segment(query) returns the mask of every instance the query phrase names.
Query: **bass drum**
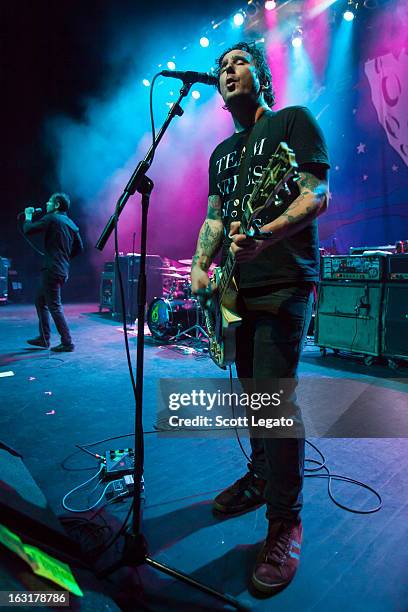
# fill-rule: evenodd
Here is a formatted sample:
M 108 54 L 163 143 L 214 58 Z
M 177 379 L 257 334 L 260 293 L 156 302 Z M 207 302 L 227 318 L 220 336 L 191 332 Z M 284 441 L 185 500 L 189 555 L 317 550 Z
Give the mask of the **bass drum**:
M 185 331 L 197 323 L 202 325 L 202 312 L 197 299 L 177 299 L 155 298 L 149 305 L 147 316 L 147 323 L 153 337 L 160 340 L 168 340 L 177 335 L 177 333 Z

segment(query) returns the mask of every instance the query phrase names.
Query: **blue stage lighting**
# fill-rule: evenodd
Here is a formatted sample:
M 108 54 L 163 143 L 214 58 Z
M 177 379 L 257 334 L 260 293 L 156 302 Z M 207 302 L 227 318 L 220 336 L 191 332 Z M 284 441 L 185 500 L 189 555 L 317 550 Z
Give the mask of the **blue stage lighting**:
M 233 18 L 234 25 L 238 27 L 242 26 L 244 22 L 244 16 L 242 12 L 239 12 L 235 14 Z
M 200 45 L 205 48 L 209 46 L 209 39 L 206 37 L 201 37 L 200 40 Z
M 196 100 L 198 100 L 200 97 L 200 92 L 196 90 L 193 90 L 191 93 L 192 97 Z
M 145 87 L 149 87 L 150 85 L 150 81 L 147 79 L 143 79 L 143 81 L 142 82 Z
M 354 21 L 355 14 L 349 9 L 343 13 L 343 17 L 346 21 L 351 22 L 353 19 Z
M 176 65 L 175 62 L 171 61 L 168 61 L 167 64 L 168 69 L 170 70 L 174 70 L 176 69 Z

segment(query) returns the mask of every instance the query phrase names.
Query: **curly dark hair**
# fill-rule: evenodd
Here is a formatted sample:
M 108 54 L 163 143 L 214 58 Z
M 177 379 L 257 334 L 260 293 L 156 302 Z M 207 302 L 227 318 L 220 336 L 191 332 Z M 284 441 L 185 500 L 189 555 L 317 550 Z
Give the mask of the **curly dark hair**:
M 223 54 L 216 59 L 216 67 L 214 73 L 218 81 L 217 90 L 220 91 L 219 82 L 220 77 L 222 60 L 227 53 L 235 49 L 243 50 L 252 56 L 260 82 L 264 87 L 263 92 L 264 98 L 269 107 L 272 107 L 275 103 L 275 97 L 272 85 L 272 76 L 263 50 L 257 46 L 255 42 L 249 43 L 241 41 L 231 46 L 222 53 Z
M 54 201 L 59 204 L 59 210 L 62 212 L 68 212 L 68 211 L 70 207 L 70 200 L 69 196 L 65 193 L 61 192 L 57 192 L 52 195 L 50 199 Z

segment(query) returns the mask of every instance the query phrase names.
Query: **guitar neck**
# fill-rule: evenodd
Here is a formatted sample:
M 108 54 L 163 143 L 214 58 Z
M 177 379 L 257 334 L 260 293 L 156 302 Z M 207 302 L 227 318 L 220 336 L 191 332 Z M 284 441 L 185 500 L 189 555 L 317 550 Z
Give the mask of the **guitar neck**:
M 241 221 L 240 232 L 246 235 L 255 219 L 263 209 L 271 205 L 275 198 L 275 204 L 280 205 L 281 201 L 278 196 L 280 190 L 284 189 L 289 193 L 287 183 L 290 178 L 296 181 L 298 177 L 297 170 L 298 167 L 293 152 L 286 143 L 281 142 L 278 146 L 275 152 L 271 157 L 267 166 L 264 170 L 260 179 L 255 185 L 253 190 L 244 209 Z M 235 257 L 229 252 L 225 263 L 222 269 L 219 285 L 219 300 L 222 301 L 223 296 L 233 277 L 236 265 Z

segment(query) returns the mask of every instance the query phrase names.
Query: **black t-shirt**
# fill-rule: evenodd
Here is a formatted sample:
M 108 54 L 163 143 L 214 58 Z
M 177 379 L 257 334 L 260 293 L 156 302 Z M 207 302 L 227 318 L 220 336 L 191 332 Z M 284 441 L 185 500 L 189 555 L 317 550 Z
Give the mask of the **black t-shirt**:
M 285 142 L 293 150 L 300 169 L 308 164 L 319 164 L 322 170 L 327 170 L 329 166 L 328 153 L 322 132 L 308 109 L 300 106 L 292 106 L 276 112 L 270 111 L 265 112 L 256 124 L 248 130 L 234 134 L 219 144 L 211 155 L 209 167 L 209 195 L 221 196 L 224 230 L 223 261 L 230 245 L 228 237 L 230 222 L 239 220 L 256 182 L 260 179 L 263 171 L 280 142 Z M 284 239 L 264 250 L 251 262 L 239 264 L 239 288 L 257 287 L 274 284 L 310 281 L 317 281 L 319 277 L 319 261 L 317 219 L 292 236 Z M 244 187 L 240 195 L 238 182 L 240 159 L 244 143 L 247 151 L 243 159 L 243 178 L 239 181 Z M 294 194 L 279 213 L 280 215 L 295 196 Z
M 44 244 L 45 256 L 42 270 L 44 269 L 58 276 L 68 278 L 70 260 L 83 250 L 83 245 L 79 230 L 75 223 L 64 213 L 60 213 L 52 212 L 44 215 L 40 220 L 32 222 L 26 220 L 23 226 L 24 233 L 29 234 L 44 233 Z

